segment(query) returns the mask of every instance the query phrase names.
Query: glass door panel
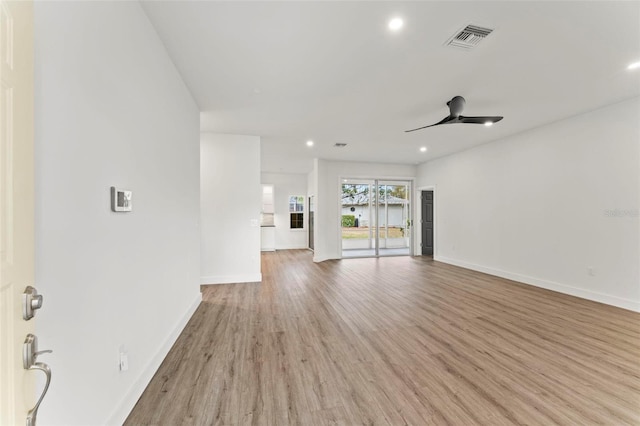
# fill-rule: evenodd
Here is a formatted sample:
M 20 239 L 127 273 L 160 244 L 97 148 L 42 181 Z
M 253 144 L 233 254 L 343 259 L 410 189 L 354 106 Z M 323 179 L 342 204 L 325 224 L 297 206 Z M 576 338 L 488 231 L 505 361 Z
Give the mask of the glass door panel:
M 411 228 L 410 207 L 410 181 L 378 181 L 378 194 L 380 201 L 378 206 L 379 224 L 379 232 L 378 236 L 380 249 L 378 255 L 382 256 L 391 255 L 410 255 Z
M 375 213 L 375 182 L 370 180 L 365 180 L 343 179 L 341 197 L 341 232 L 343 256 L 348 257 L 354 257 L 371 256 L 375 255 L 376 218 Z

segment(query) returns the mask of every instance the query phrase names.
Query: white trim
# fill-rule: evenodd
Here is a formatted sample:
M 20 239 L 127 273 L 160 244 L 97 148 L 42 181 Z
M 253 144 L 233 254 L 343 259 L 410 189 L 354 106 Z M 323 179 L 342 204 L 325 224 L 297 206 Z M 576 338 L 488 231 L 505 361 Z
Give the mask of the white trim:
M 307 245 L 303 245 L 305 246 L 278 246 L 277 245 L 276 250 L 292 250 L 305 249 L 309 249 Z
M 610 305 L 640 313 L 640 302 L 578 288 L 568 285 L 541 279 L 520 274 L 487 267 L 480 265 L 443 257 L 434 257 L 434 260 L 445 263 L 485 273 L 518 282 L 585 299 Z
M 239 283 L 247 283 L 262 282 L 262 273 L 257 274 L 231 275 L 227 275 L 223 276 L 219 275 L 209 276 L 202 276 L 200 279 L 202 285 L 222 284 Z
M 339 175 L 337 183 L 338 185 L 337 191 L 338 197 L 337 195 L 336 203 L 338 223 L 337 231 L 338 251 L 338 255 L 337 259 L 342 259 L 343 248 L 342 245 L 342 227 L 341 223 L 342 211 L 342 185 L 345 178 Z M 316 260 L 316 256 L 314 256 L 314 262 L 318 262 L 323 261 L 328 259 Z
M 314 253 L 316 253 L 314 250 L 313 262 L 316 263 L 322 262 L 328 260 L 335 260 L 337 259 L 328 256 L 324 256 L 322 257 L 318 256 Z
M 187 324 L 202 301 L 202 294 L 199 293 L 186 312 L 171 331 L 154 356 L 147 362 L 146 367 L 113 410 L 106 423 L 108 425 L 123 424 L 135 405 L 155 374 L 171 348 Z

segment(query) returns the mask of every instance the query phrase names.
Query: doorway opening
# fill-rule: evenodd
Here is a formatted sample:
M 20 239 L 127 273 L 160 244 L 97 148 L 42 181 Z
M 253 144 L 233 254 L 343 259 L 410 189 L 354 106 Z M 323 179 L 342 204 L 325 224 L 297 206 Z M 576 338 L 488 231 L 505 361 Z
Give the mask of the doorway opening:
M 411 205 L 410 201 L 411 187 L 411 181 L 396 180 L 356 179 L 344 178 L 341 184 L 341 230 L 342 258 L 357 257 L 401 256 L 411 255 Z

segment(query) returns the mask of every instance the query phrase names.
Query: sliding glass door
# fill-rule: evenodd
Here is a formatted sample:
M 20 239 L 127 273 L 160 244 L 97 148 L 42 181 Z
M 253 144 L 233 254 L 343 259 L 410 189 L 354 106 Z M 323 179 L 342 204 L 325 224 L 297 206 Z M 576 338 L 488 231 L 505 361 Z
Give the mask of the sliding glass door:
M 410 210 L 410 181 L 352 179 L 344 178 L 341 185 L 341 221 L 342 257 L 363 257 L 401 255 L 410 255 L 411 239 L 410 227 L 411 223 Z

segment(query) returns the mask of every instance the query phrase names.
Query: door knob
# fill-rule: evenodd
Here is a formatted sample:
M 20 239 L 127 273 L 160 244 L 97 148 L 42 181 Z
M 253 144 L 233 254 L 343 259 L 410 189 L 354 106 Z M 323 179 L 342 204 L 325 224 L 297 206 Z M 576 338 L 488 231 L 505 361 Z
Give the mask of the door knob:
M 46 382 L 42 392 L 34 407 L 28 412 L 26 420 L 26 426 L 35 426 L 38 409 L 49 387 L 51 379 L 51 369 L 47 364 L 40 362 L 36 362 L 37 356 L 44 353 L 51 353 L 51 350 L 38 351 L 38 340 L 36 336 L 32 334 L 28 334 L 23 345 L 23 368 L 27 370 L 38 370 L 44 372 L 46 377 Z
M 34 317 L 35 311 L 41 308 L 43 303 L 43 296 L 39 294 L 35 288 L 31 286 L 27 286 L 23 293 L 23 320 L 29 320 Z

